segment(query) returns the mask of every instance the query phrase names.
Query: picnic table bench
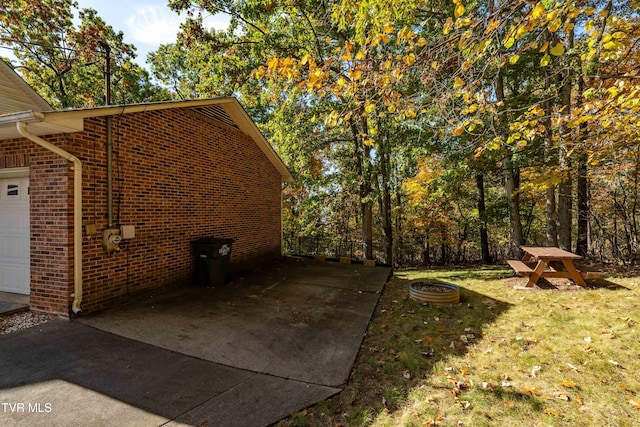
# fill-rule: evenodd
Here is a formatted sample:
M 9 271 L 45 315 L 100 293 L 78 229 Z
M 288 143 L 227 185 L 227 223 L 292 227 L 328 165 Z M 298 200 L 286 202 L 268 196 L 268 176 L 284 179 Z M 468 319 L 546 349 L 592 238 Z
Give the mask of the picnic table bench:
M 585 287 L 585 277 L 592 277 L 592 273 L 579 271 L 573 261 L 583 257 L 556 247 L 540 247 L 524 246 L 520 248 L 525 252 L 522 260 L 507 260 L 508 263 L 518 275 L 529 277 L 526 287 L 531 287 L 535 285 L 540 278 L 569 278 L 579 285 Z

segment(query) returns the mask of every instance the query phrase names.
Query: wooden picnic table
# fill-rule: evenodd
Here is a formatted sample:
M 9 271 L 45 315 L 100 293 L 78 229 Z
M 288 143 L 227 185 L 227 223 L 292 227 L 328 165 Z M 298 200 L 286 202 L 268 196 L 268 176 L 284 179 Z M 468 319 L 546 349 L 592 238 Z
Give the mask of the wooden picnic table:
M 542 247 L 524 246 L 520 248 L 525 252 L 522 261 L 514 260 L 509 260 L 508 263 L 518 274 L 525 276 L 529 276 L 527 287 L 534 286 L 541 277 L 570 278 L 577 284 L 586 288 L 586 284 L 582 273 L 575 267 L 574 260 L 583 258 L 580 256 L 556 247 Z M 534 269 L 529 265 L 537 261 Z

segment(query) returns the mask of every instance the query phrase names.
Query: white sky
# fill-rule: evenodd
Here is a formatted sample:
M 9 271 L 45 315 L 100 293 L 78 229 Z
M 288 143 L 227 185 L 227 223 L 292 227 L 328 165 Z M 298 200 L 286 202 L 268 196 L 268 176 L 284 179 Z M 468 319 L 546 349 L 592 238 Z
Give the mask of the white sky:
M 88 8 L 94 8 L 107 24 L 113 27 L 115 31 L 123 31 L 125 38 L 125 42 L 133 44 L 137 47 L 137 62 L 144 67 L 148 52 L 156 50 L 160 44 L 174 42 L 181 22 L 185 20 L 186 14 L 179 16 L 167 7 L 167 0 L 77 0 L 79 9 Z M 228 26 L 229 19 L 227 15 L 206 16 L 205 25 L 210 28 L 222 29 Z

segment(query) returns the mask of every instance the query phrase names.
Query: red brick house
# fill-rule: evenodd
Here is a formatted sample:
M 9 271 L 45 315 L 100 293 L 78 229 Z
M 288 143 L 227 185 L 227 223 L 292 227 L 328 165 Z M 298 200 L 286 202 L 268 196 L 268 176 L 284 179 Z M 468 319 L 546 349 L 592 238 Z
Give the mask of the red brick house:
M 31 309 L 68 316 L 73 313 L 94 311 L 114 304 L 126 296 L 168 285 L 190 281 L 194 273 L 194 260 L 190 242 L 202 236 L 234 239 L 231 255 L 231 264 L 251 263 L 260 258 L 279 256 L 281 252 L 281 183 L 291 179 L 289 172 L 235 98 L 225 97 L 211 99 L 112 106 L 73 110 L 53 111 L 5 63 L 0 62 L 0 291 L 30 294 Z

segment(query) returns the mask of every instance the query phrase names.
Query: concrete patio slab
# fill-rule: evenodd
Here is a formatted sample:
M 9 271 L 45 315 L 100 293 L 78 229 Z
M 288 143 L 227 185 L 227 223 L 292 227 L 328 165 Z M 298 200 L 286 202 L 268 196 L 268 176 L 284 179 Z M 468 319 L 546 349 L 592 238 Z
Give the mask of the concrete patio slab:
M 0 337 L 0 426 L 62 426 L 73 425 L 111 426 L 172 425 L 266 426 L 340 391 L 339 387 L 347 380 L 374 308 L 391 269 L 286 259 L 268 268 L 244 277 L 235 277 L 234 282 L 219 288 L 188 288 L 149 298 L 129 306 L 77 320 L 57 320 L 26 330 Z
M 149 299 L 140 304 L 81 319 L 81 323 L 156 346 L 221 364 L 300 381 L 335 387 L 344 383 L 347 379 L 381 291 L 390 273 L 390 269 L 299 260 L 288 260 L 278 266 L 232 283 L 220 288 L 192 288 L 165 295 L 160 299 Z
M 56 320 L 28 330 L 0 337 L 0 426 L 56 426 L 79 425 L 104 426 L 159 426 L 173 420 L 175 425 L 200 425 L 203 421 L 213 425 L 238 425 L 245 412 L 251 412 L 252 425 L 268 425 L 316 401 L 334 395 L 339 389 L 296 382 L 220 365 L 162 349 L 65 320 Z M 222 420 L 224 424 L 212 424 L 210 420 Z M 287 397 L 286 401 L 280 400 L 280 393 Z M 248 392 L 254 386 L 261 387 Z

